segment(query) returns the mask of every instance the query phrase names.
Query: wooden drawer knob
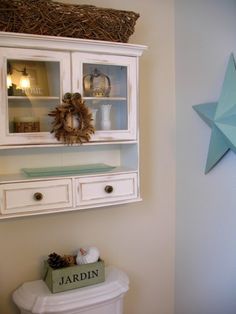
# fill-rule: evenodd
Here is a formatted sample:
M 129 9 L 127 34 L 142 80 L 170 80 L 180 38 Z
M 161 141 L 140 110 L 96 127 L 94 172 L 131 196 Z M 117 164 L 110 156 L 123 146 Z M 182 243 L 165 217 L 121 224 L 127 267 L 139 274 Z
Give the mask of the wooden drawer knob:
M 107 185 L 106 187 L 105 185 L 105 192 L 108 193 L 112 193 L 113 191 L 113 187 L 111 185 Z
M 34 199 L 37 201 L 39 201 L 43 199 L 43 194 L 39 192 L 35 192 L 37 193 L 34 193 Z

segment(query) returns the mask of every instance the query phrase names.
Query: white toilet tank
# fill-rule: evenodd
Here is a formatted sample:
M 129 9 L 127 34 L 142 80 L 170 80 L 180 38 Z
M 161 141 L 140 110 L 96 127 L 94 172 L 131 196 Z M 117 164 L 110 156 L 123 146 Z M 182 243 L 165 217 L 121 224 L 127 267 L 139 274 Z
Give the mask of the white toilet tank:
M 129 279 L 125 273 L 113 267 L 107 267 L 105 270 L 106 277 L 105 282 L 91 286 L 54 294 L 50 292 L 43 280 L 39 280 L 25 283 L 20 286 L 13 294 L 13 300 L 20 310 L 22 314 L 123 314 L 123 302 L 124 294 L 129 290 Z

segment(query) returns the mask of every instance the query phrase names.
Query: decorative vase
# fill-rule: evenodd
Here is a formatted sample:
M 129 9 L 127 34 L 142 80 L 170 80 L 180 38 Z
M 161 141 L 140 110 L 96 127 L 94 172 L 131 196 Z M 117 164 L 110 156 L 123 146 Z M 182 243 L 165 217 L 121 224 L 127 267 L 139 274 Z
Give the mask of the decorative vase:
M 106 105 L 101 105 L 101 129 L 104 130 L 110 130 L 111 128 L 111 123 L 110 114 L 112 105 L 110 104 L 104 104 Z

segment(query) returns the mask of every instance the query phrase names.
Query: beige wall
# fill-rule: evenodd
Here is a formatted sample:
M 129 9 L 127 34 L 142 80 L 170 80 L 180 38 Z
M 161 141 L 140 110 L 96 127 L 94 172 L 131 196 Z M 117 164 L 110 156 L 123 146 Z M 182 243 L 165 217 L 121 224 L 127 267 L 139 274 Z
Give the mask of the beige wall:
M 81 245 L 95 245 L 100 248 L 101 254 L 107 264 L 112 264 L 126 271 L 130 278 L 130 288 L 125 301 L 125 314 L 173 314 L 174 258 L 174 217 L 175 195 L 174 187 L 175 159 L 175 131 L 174 118 L 175 114 L 174 73 L 174 0 L 121 0 L 116 2 L 107 0 L 89 0 L 90 4 L 139 12 L 141 16 L 137 23 L 135 33 L 129 41 L 133 43 L 146 44 L 150 47 L 144 54 L 141 60 L 140 70 L 141 78 L 141 146 L 142 190 L 143 202 L 137 204 L 118 206 L 73 213 L 67 213 L 15 219 L 0 222 L 0 314 L 7 314 L 18 313 L 11 301 L 11 293 L 22 282 L 39 278 L 43 260 L 51 251 L 62 252 L 71 252 Z M 74 3 L 86 3 L 88 2 L 79 0 Z

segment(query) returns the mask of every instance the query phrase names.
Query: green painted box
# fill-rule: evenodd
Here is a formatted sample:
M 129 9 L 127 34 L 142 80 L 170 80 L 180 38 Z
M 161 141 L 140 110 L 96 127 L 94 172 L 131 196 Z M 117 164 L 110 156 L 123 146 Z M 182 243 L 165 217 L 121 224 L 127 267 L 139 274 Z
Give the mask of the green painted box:
M 55 293 L 83 287 L 100 283 L 105 281 L 105 270 L 104 261 L 100 260 L 98 262 L 72 266 L 58 269 L 54 269 L 49 266 L 47 261 L 45 261 L 44 266 L 44 274 L 43 278 L 46 284 L 52 293 Z

